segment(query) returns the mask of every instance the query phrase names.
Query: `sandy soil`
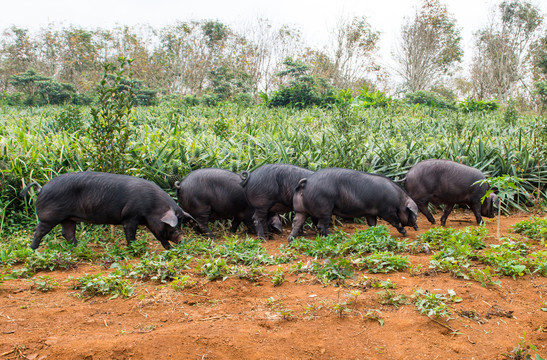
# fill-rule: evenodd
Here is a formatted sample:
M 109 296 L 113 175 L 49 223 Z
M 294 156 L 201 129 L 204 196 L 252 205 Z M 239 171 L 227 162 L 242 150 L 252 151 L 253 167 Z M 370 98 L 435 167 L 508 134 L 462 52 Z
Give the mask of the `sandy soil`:
M 299 276 L 288 272 L 290 263 L 279 266 L 285 271 L 286 282 L 276 288 L 268 275 L 255 282 L 234 278 L 212 282 L 189 271 L 196 284 L 179 292 L 157 282 L 138 283 L 136 294 L 128 299 L 100 297 L 82 300 L 70 295 L 69 284 L 61 282 L 68 278 L 107 271 L 100 266 L 81 263 L 75 270 L 37 273 L 56 278 L 61 284 L 56 290 L 43 293 L 35 289 L 28 280 L 9 280 L 0 285 L 0 359 L 507 359 L 522 338 L 525 345 L 535 345 L 538 349 L 529 353 L 547 357 L 547 313 L 541 311 L 542 303 L 547 301 L 547 278 L 528 275 L 514 280 L 509 277 L 500 278 L 502 286 L 482 287 L 479 283 L 452 277 L 445 273 L 429 273 L 412 277 L 409 271 L 385 274 L 366 274 L 369 278 L 390 279 L 398 285 L 396 292 L 411 296 L 417 288 L 444 293 L 451 288 L 464 300 L 451 306 L 454 320 L 436 322 L 418 312 L 413 304 L 397 307 L 379 304 L 378 288 L 370 288 L 365 281 L 352 281 L 356 286 L 324 286 L 313 275 Z M 447 226 L 458 229 L 476 225 L 470 212 L 458 211 L 450 216 Z M 501 218 L 502 235 L 509 235 L 511 224 L 530 218 L 531 214 L 516 214 Z M 283 233 L 262 244 L 272 254 L 283 244 L 289 231 L 286 226 Z M 351 311 L 340 316 L 333 310 L 335 304 L 349 301 L 350 291 L 361 291 L 356 301 L 347 306 Z M 422 264 L 427 270 L 431 254 L 409 255 L 412 265 Z M 420 232 L 409 229 L 408 236 L 412 240 L 432 226 L 421 216 L 419 220 Z M 496 243 L 496 219 L 486 219 L 490 235 L 486 243 Z M 344 230 L 350 233 L 366 225 L 344 224 Z M 267 302 L 271 296 L 285 311 L 276 311 Z M 151 242 L 149 246 L 160 252 L 159 242 Z M 377 314 L 384 322 L 383 326 L 369 314 Z M 364 273 L 356 271 L 356 279 L 363 279 Z M 307 236 L 315 238 L 314 231 L 308 231 Z M 390 228 L 393 236 L 399 236 L 395 229 Z M 267 267 L 268 274 L 278 267 Z

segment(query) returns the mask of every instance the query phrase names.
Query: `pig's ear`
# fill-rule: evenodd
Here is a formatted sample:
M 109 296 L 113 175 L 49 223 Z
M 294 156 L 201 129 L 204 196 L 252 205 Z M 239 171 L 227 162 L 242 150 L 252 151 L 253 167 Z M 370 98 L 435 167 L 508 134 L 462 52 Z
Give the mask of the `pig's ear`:
M 161 219 L 161 221 L 171 226 L 172 227 L 176 227 L 178 223 L 178 219 L 173 209 L 169 209 L 168 211 L 164 213 Z
M 489 198 L 491 198 L 494 205 L 498 208 L 500 205 L 499 199 L 497 195 L 493 193 L 492 192 L 489 196 Z
M 406 205 L 409 210 L 415 215 L 418 216 L 418 210 L 419 210 L 416 203 L 411 199 L 408 199 Z

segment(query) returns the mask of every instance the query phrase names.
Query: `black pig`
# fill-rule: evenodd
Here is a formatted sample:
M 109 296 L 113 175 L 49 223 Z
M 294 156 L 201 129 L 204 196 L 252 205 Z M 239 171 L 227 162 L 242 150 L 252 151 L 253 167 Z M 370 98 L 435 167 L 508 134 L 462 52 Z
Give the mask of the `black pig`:
M 35 229 L 31 246 L 32 250 L 38 248 L 41 239 L 57 225 L 62 224 L 62 234 L 67 240 L 77 243 L 75 232 L 77 222 L 83 222 L 97 224 L 123 224 L 128 246 L 135 238 L 138 225 L 146 225 L 166 250 L 170 248 L 169 241 L 180 242 L 182 235 L 180 228 L 183 218 L 190 215 L 184 212 L 168 194 L 155 184 L 146 180 L 130 176 L 97 172 L 77 172 L 64 174 L 56 177 L 44 185 L 39 192 L 36 202 L 36 210 L 39 222 Z M 35 186 L 40 187 L 35 183 L 31 183 L 21 192 L 21 196 L 26 196 L 30 187 Z
M 412 167 L 408 172 L 404 180 L 404 184 L 407 191 L 417 204 L 419 209 L 431 223 L 435 225 L 435 220 L 428 209 L 428 203 L 430 202 L 436 205 L 445 204 L 444 212 L 440 220 L 442 226 L 446 226 L 446 221 L 455 204 L 466 204 L 471 208 L 479 225 L 483 222 L 481 215 L 490 218 L 495 217 L 494 205 L 499 207 L 499 199 L 493 192 L 481 204 L 481 199 L 490 187 L 487 183 L 472 185 L 477 181 L 485 179 L 484 175 L 477 169 L 449 160 L 432 159 L 423 161 Z
M 246 192 L 248 201 L 255 210 L 253 217 L 258 237 L 264 239 L 268 232 L 267 219 L 272 217 L 276 220 L 278 214 L 282 214 L 293 210 L 293 197 L 294 191 L 300 179 L 311 176 L 313 171 L 289 164 L 267 164 L 259 167 L 251 173 L 245 171 L 241 173 L 242 185 Z M 282 232 L 281 223 L 278 221 L 273 223 L 273 228 L 280 233 Z
M 198 230 L 212 238 L 214 236 L 208 226 L 208 222 L 212 219 L 232 219 L 232 224 L 231 231 L 235 232 L 242 221 L 251 232 L 255 232 L 255 228 L 252 217 L 254 212 L 254 208 L 249 203 L 246 198 L 245 191 L 240 185 L 241 180 L 239 175 L 228 170 L 207 168 L 196 170 L 192 172 L 181 181 L 175 183 L 179 203 L 182 208 L 194 217 L 198 225 Z
M 419 208 L 403 189 L 386 177 L 348 169 L 337 168 L 321 169 L 308 178 L 299 181 L 294 197 L 294 208 L 296 213 L 292 230 L 289 236 L 289 242 L 301 232 L 303 224 L 309 215 L 317 219 L 317 226 L 320 233 L 325 236 L 329 234 L 328 226 L 333 214 L 346 218 L 365 217 L 369 226 L 376 226 L 377 216 L 387 221 L 397 229 L 401 234 L 406 235 L 405 225 L 417 228 L 416 221 Z

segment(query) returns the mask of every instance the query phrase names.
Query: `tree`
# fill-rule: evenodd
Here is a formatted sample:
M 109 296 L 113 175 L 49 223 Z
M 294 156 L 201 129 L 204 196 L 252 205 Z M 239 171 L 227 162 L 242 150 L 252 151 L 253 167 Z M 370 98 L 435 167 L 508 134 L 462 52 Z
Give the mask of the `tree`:
M 10 76 L 10 84 L 20 91 L 32 96 L 35 94 L 38 87 L 38 82 L 50 80 L 50 78 L 39 74 L 35 69 L 29 69 L 23 73 Z
M 484 28 L 475 33 L 475 51 L 471 71 L 472 84 L 474 96 L 480 98 L 494 97 L 503 102 L 515 96 L 523 90 L 529 94 L 531 87 L 528 80 L 529 72 L 531 45 L 536 41 L 543 18 L 539 10 L 528 2 L 520 0 L 502 1 L 492 16 L 493 21 Z
M 34 44 L 30 37 L 27 29 L 20 28 L 13 26 L 4 31 L 0 49 L 0 73 L 2 74 L 0 77 L 0 91 L 4 91 L 8 90 L 11 75 L 23 72 L 32 67 L 35 61 Z
M 287 79 L 286 84 L 279 87 L 279 90 L 274 92 L 269 99 L 269 106 L 290 106 L 300 108 L 316 105 L 321 105 L 328 94 L 330 88 L 325 79 L 314 76 L 309 73 L 311 68 L 310 66 L 299 60 L 295 60 L 289 57 L 284 60 L 285 69 L 277 73 L 278 77 Z
M 461 45 L 460 31 L 457 27 L 455 19 L 449 16 L 446 6 L 442 5 L 438 0 L 423 0 L 420 9 L 412 19 L 408 19 L 402 26 L 399 47 L 395 55 L 395 59 L 398 64 L 397 72 L 403 77 L 405 88 L 409 91 L 427 90 L 433 86 L 437 80 L 447 73 L 458 63 L 462 60 L 463 52 Z
M 132 60 L 120 57 L 118 70 L 114 69 L 114 65 L 110 63 L 104 64 L 104 72 L 103 77 L 98 86 L 98 104 L 91 108 L 92 121 L 90 135 L 94 146 L 90 151 L 93 162 L 91 166 L 94 170 L 116 173 L 124 173 L 128 152 L 130 137 L 134 131 L 131 123 L 134 119 L 133 108 L 133 82 L 129 81 L 128 86 L 123 86 L 122 79 L 125 73 L 129 70 L 129 79 L 131 79 L 131 66 Z
M 534 78 L 535 82 L 534 84 L 537 93 L 542 103 L 542 111 L 547 105 L 547 29 L 543 35 L 536 43 L 532 54 L 532 58 L 534 69 Z
M 333 67 L 331 77 L 332 81 L 332 85 L 338 88 L 354 88 L 357 82 L 365 77 L 375 66 L 373 58 L 379 39 L 379 32 L 373 30 L 365 17 L 354 17 L 350 22 L 342 20 L 338 25 L 335 33 L 334 50 L 331 61 Z

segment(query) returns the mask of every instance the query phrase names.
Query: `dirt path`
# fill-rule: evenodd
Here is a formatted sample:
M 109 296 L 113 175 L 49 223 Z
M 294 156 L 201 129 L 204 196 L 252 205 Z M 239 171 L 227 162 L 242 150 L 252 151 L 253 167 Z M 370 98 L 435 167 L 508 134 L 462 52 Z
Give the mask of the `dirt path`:
M 478 282 L 454 278 L 445 273 L 411 276 L 409 271 L 386 274 L 366 274 L 369 278 L 390 279 L 397 284 L 396 292 L 410 296 L 417 288 L 444 293 L 451 288 L 464 300 L 452 306 L 454 320 L 436 323 L 418 312 L 413 304 L 398 307 L 379 304 L 378 289 L 365 286 L 364 273 L 358 271 L 352 287 L 323 286 L 313 275 L 300 276 L 288 272 L 290 264 L 281 265 L 287 281 L 275 288 L 269 276 L 255 282 L 234 278 L 212 282 L 191 273 L 197 284 L 178 292 L 168 286 L 153 282 L 140 283 L 135 295 L 128 299 L 98 297 L 82 300 L 70 295 L 73 291 L 63 279 L 107 271 L 98 265 L 80 265 L 74 270 L 35 274 L 52 276 L 62 284 L 56 290 L 44 293 L 32 288 L 28 280 L 9 280 L 0 285 L 0 360 L 5 359 L 504 359 L 524 337 L 525 344 L 532 344 L 538 347 L 537 353 L 547 358 L 547 313 L 541 311 L 542 302 L 547 301 L 547 278 L 528 275 L 514 280 L 508 277 L 500 278 L 501 286 L 482 287 Z M 474 225 L 472 214 L 459 211 L 450 216 L 447 226 L 459 229 Z M 502 235 L 508 235 L 511 224 L 531 218 L 528 213 L 502 218 Z M 285 227 L 285 233 L 262 244 L 272 253 L 285 243 L 288 231 Z M 422 264 L 427 269 L 431 254 L 409 255 L 412 265 Z M 420 217 L 420 232 L 409 230 L 409 238 L 413 239 L 431 227 L 424 217 Z M 487 226 L 491 235 L 496 233 L 496 219 L 487 219 Z M 365 225 L 343 224 L 344 231 L 351 233 Z M 358 298 L 344 309 L 343 303 L 355 298 L 356 293 Z M 496 242 L 495 236 L 490 236 L 487 243 Z M 392 235 L 398 237 L 397 231 L 391 228 Z M 335 311 L 343 308 L 341 317 Z M 309 231 L 310 239 L 316 235 Z M 269 267 L 268 272 L 278 267 Z

